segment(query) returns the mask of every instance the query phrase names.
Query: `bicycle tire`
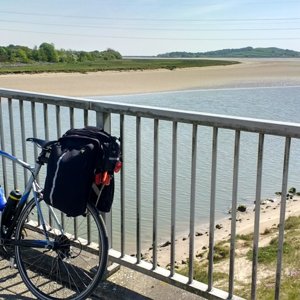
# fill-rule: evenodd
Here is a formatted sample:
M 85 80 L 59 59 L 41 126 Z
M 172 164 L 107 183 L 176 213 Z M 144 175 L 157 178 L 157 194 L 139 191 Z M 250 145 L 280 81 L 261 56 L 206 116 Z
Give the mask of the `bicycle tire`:
M 64 235 L 58 234 L 58 226 L 55 226 L 55 222 L 52 218 L 52 225 L 47 219 L 47 233 L 51 240 L 62 242 L 60 250 L 53 250 L 29 247 L 25 247 L 20 245 L 15 246 L 16 263 L 23 281 L 30 291 L 39 299 L 45 300 L 56 299 L 65 299 L 80 300 L 85 299 L 95 290 L 103 276 L 106 269 L 108 254 L 108 240 L 105 225 L 102 218 L 91 204 L 88 204 L 86 214 L 77 218 L 69 217 L 59 211 L 55 210 L 55 212 L 59 217 L 64 216 Z M 38 222 L 36 205 L 33 198 L 24 209 L 20 217 L 16 230 L 16 240 L 24 240 L 29 239 L 38 241 L 45 240 L 44 233 L 41 227 L 32 226 Z M 40 201 L 44 217 L 46 209 L 50 209 L 44 201 Z M 75 225 L 77 229 L 78 237 L 76 237 L 75 230 Z M 29 214 L 32 221 L 28 222 Z M 88 218 L 91 222 L 88 226 Z M 33 227 L 39 230 L 33 230 Z

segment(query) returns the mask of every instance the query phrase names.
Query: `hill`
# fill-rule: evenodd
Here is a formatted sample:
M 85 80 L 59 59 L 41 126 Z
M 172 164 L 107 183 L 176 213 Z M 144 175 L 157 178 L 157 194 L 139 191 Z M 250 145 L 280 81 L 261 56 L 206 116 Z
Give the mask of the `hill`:
M 191 53 L 193 52 L 171 52 L 157 55 L 158 57 L 171 58 L 191 58 L 212 57 L 241 57 L 248 58 L 246 57 L 253 58 L 283 58 L 300 57 L 300 52 L 292 50 L 276 48 L 276 47 L 261 48 L 245 47 L 246 48 L 230 49 L 224 49 L 215 51 L 201 52 Z

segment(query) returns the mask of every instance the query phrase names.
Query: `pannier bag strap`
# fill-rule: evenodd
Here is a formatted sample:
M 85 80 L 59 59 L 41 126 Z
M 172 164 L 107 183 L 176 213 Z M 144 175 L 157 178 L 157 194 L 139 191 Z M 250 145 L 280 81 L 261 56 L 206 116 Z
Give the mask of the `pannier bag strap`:
M 95 176 L 95 184 L 98 185 L 102 184 L 103 185 L 109 185 L 111 180 L 111 175 L 106 171 L 102 173 L 97 173 Z
M 55 188 L 56 185 L 55 185 L 57 177 L 59 171 L 60 163 L 65 155 L 68 153 L 66 152 L 64 152 L 59 158 L 57 161 L 56 166 L 56 168 L 52 183 L 52 187 L 50 191 L 50 202 L 53 207 L 53 195 Z
M 100 189 L 95 183 L 93 183 L 92 188 L 96 195 L 97 195 L 97 199 L 95 205 L 97 208 L 100 198 L 101 195 L 105 185 L 101 185 Z

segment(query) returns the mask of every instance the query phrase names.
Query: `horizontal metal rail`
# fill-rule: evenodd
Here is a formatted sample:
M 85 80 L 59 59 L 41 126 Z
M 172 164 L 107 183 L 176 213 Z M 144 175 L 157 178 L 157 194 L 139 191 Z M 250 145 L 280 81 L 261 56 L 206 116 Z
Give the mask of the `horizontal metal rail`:
M 26 101 L 56 105 L 87 110 L 91 110 L 104 113 L 111 113 L 135 116 L 155 119 L 172 121 L 209 126 L 221 128 L 266 134 L 283 136 L 287 136 L 293 138 L 300 138 L 300 123 L 280 122 L 249 118 L 245 118 L 223 115 L 195 112 L 184 111 L 173 109 L 164 109 L 147 106 L 131 105 L 119 103 L 113 103 L 104 101 L 57 96 L 45 94 L 29 93 L 19 91 L 0 89 L 0 97 L 11 98 Z

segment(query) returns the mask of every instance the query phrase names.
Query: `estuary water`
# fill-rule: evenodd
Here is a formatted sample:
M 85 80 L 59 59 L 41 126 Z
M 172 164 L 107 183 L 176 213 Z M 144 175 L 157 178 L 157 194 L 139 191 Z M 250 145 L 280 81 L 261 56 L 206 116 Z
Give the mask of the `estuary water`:
M 280 86 L 276 87 L 209 89 L 120 96 L 94 97 L 94 99 L 117 102 L 201 112 L 286 122 L 299 122 L 300 108 L 300 86 Z M 170 238 L 171 184 L 171 138 L 172 126 L 169 122 L 160 121 L 159 142 L 158 217 L 158 241 L 164 241 Z M 188 232 L 190 214 L 189 205 L 190 201 L 191 145 L 191 126 L 187 125 L 179 126 L 178 153 L 177 200 L 176 227 L 177 232 Z M 143 120 L 142 127 L 142 206 L 141 210 L 142 216 L 141 227 L 144 246 L 151 245 L 152 232 L 153 190 L 153 122 L 149 120 Z M 216 218 L 220 219 L 226 216 L 231 206 L 232 192 L 234 131 L 219 129 L 218 146 L 216 202 Z M 210 200 L 211 155 L 212 139 L 212 129 L 207 127 L 200 127 L 198 131 L 198 149 L 196 199 L 196 223 L 200 225 L 208 222 Z M 241 133 L 241 139 L 238 196 L 238 203 L 252 206 L 255 197 L 258 138 L 258 134 L 246 133 Z M 262 198 L 275 198 L 275 192 L 281 190 L 284 145 L 285 139 L 280 137 L 265 136 L 262 193 Z M 131 202 L 131 206 L 126 207 L 126 228 L 128 245 L 134 245 L 135 235 L 136 202 L 135 186 L 135 122 L 134 118 L 125 123 L 127 142 L 125 146 L 126 156 L 125 160 L 126 174 L 126 195 L 127 201 Z M 299 140 L 292 140 L 289 179 L 289 187 L 293 186 L 300 190 L 300 144 Z M 119 224 L 119 203 L 116 199 L 114 214 L 114 226 L 118 228 Z
M 93 97 L 93 99 L 184 110 L 278 121 L 299 123 L 300 107 L 300 86 L 276 86 L 274 87 L 213 89 L 205 90 L 191 90 L 171 92 L 119 96 Z M 165 121 L 159 121 L 159 136 L 158 215 L 158 227 L 157 238 L 160 243 L 170 239 L 172 152 L 172 123 Z M 126 116 L 125 121 L 124 161 L 125 179 L 125 233 L 126 250 L 134 252 L 136 240 L 136 135 L 136 117 Z M 176 233 L 188 233 L 190 213 L 192 126 L 188 124 L 178 124 L 178 154 L 176 202 Z M 153 120 L 143 118 L 141 124 L 142 171 L 141 178 L 141 232 L 143 249 L 150 247 L 152 242 L 153 210 Z M 200 227 L 209 221 L 212 139 L 212 128 L 199 125 L 198 130 L 196 178 L 196 193 L 195 222 Z M 224 218 L 231 207 L 233 167 L 234 134 L 232 130 L 219 129 L 218 139 L 216 199 L 216 220 Z M 241 137 L 238 194 L 238 203 L 252 206 L 255 198 L 258 138 L 257 134 L 242 132 Z M 275 192 L 281 190 L 284 144 L 285 138 L 266 135 L 264 146 L 263 180 L 262 185 L 262 198 L 273 198 Z M 293 186 L 300 190 L 300 141 L 292 139 L 288 187 Z M 116 195 L 113 207 L 113 227 L 114 249 L 120 247 L 120 206 L 119 175 L 116 175 Z M 16 156 L 22 157 L 20 116 L 18 103 L 14 101 L 13 105 L 16 148 Z M 11 152 L 11 141 L 8 118 L 9 113 L 7 101 L 3 100 L 2 106 L 6 151 Z M 55 106 L 48 106 L 49 139 L 57 139 Z M 33 136 L 31 104 L 24 102 L 25 132 L 26 137 Z M 37 129 L 37 137 L 45 138 L 42 104 L 36 104 L 36 113 L 40 124 Z M 61 107 L 61 133 L 70 128 L 69 110 Z M 82 111 L 74 110 L 75 127 L 84 127 L 84 120 Z M 112 133 L 119 136 L 119 116 L 112 115 Z M 28 163 L 33 163 L 33 146 L 27 142 Z M 18 168 L 17 185 L 22 189 L 23 170 Z M 89 118 L 89 125 L 95 125 L 95 113 L 90 113 Z M 14 187 L 13 178 L 8 178 L 9 189 Z M 46 169 L 42 168 L 41 182 Z M 0 160 L 0 174 L 2 174 L 2 160 Z M 7 169 L 12 168 L 9 162 Z M 4 178 L 0 177 L 0 185 Z
M 252 118 L 291 122 L 299 122 L 299 116 L 296 114 L 300 112 L 300 86 L 281 86 L 273 87 L 252 87 L 232 88 L 210 89 L 188 90 L 171 92 L 153 93 L 139 94 L 118 96 L 109 96 L 93 97 L 93 99 L 133 104 L 153 106 L 164 108 L 169 108 L 218 114 Z

